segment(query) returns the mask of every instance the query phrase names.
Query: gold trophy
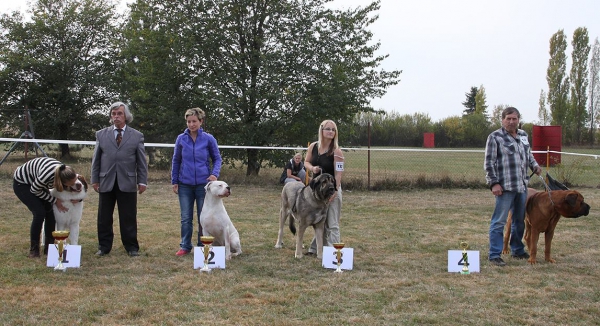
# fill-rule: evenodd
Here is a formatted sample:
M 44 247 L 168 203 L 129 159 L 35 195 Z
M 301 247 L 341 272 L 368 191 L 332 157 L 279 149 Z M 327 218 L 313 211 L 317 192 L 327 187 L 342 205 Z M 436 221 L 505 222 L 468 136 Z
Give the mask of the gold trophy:
M 210 251 L 211 244 L 212 244 L 214 240 L 214 236 L 201 236 L 200 240 L 202 244 L 204 244 L 203 252 L 204 254 L 204 265 L 200 270 L 200 272 L 211 272 L 211 269 L 209 268 L 208 259 Z
M 337 269 L 333 272 L 336 273 L 341 273 L 343 272 L 341 268 L 342 256 L 343 255 L 341 251 L 344 248 L 345 244 L 346 243 L 333 243 L 333 247 L 337 250 L 336 254 L 337 262 Z
M 58 262 L 57 266 L 55 266 L 54 270 L 66 271 L 66 267 L 62 264 L 63 260 L 63 253 L 66 240 L 69 237 L 70 231 L 66 230 L 62 230 L 58 231 L 53 231 L 52 234 L 55 240 L 54 244 L 57 249 L 58 253 Z
M 461 271 L 461 274 L 470 274 L 468 264 L 469 266 L 468 259 L 467 250 L 469 246 L 467 242 L 466 241 L 462 241 L 460 242 L 460 246 L 463 250 L 462 254 L 463 266 L 463 267 Z

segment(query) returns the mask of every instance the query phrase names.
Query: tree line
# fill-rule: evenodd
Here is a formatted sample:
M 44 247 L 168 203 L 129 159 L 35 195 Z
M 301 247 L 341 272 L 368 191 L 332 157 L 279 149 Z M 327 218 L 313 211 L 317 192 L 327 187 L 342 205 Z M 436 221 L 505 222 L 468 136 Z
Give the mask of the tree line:
M 531 137 L 533 125 L 558 125 L 562 127 L 562 139 L 564 145 L 588 145 L 593 146 L 600 136 L 598 130 L 600 103 L 600 44 L 597 37 L 591 45 L 586 27 L 580 27 L 575 30 L 572 38 L 571 67 L 567 75 L 567 39 L 562 29 L 557 32 L 549 39 L 549 60 L 546 79 L 548 84 L 548 90 L 541 89 L 537 121 L 524 121 L 522 127 Z M 509 104 L 499 104 L 488 110 L 484 85 L 471 87 L 465 94 L 465 101 L 461 103 L 465 108 L 462 116 L 451 116 L 436 122 L 432 121 L 427 114 L 421 113 L 401 115 L 397 113 L 371 112 L 358 114 L 353 124 L 346 127 L 353 129 L 348 141 L 350 144 L 363 146 L 367 144 L 374 146 L 402 146 L 419 147 L 423 145 L 424 133 L 434 133 L 435 147 L 483 147 L 488 134 L 501 126 L 501 113 Z
M 388 55 L 379 54 L 380 43 L 375 41 L 369 28 L 378 18 L 379 0 L 358 8 L 327 9 L 328 0 L 221 0 L 217 1 L 185 0 L 172 1 L 138 0 L 131 2 L 126 13 L 119 13 L 113 0 L 37 0 L 31 2 L 27 13 L 13 12 L 0 15 L 0 123 L 3 135 L 19 136 L 26 111 L 31 114 L 37 138 L 74 140 L 94 139 L 94 132 L 108 124 L 107 106 L 116 99 L 128 103 L 134 115 L 132 126 L 144 131 L 146 142 L 171 143 L 185 127 L 183 115 L 187 108 L 199 107 L 208 112 L 204 127 L 223 144 L 245 146 L 304 146 L 315 139 L 318 125 L 323 119 L 333 119 L 343 128 L 342 145 L 365 146 L 371 131 L 371 144 L 385 146 L 422 146 L 424 132 L 434 132 L 437 147 L 481 147 L 488 133 L 500 124 L 498 113 L 507 105 L 497 105 L 489 114 L 483 84 L 466 92 L 465 113 L 433 123 L 427 114 L 402 115 L 377 111 L 370 104 L 370 99 L 383 96 L 389 87 L 399 83 L 402 70 L 382 70 L 381 65 Z M 557 36 L 556 46 L 552 45 L 548 79 L 549 87 L 544 96 L 549 122 L 563 124 L 569 140 L 577 143 L 595 137 L 594 125 L 598 104 L 598 61 L 587 70 L 580 68 L 588 54 L 585 49 L 587 30 L 577 35 L 577 67 L 567 79 L 560 50 L 566 41 Z M 289 153 L 249 149 L 225 151 L 225 163 L 242 162 L 247 174 L 258 174 L 262 166 L 281 164 Z M 169 158 L 168 153 L 156 153 L 157 149 L 148 148 L 151 161 L 159 157 Z M 68 157 L 72 149 L 65 144 L 61 146 L 61 156 Z M 591 58 L 599 57 L 597 39 Z M 587 92 L 593 100 L 586 102 L 580 99 Z M 581 106 L 588 108 L 582 119 Z
M 226 0 L 212 1 L 190 0 L 167 1 L 159 0 L 138 0 L 130 3 L 127 14 L 117 12 L 115 2 L 108 0 L 39 0 L 31 2 L 27 17 L 18 11 L 0 16 L 0 124 L 18 131 L 23 124 L 24 107 L 29 110 L 36 127 L 36 137 L 58 139 L 93 139 L 95 131 L 107 125 L 107 107 L 112 101 L 119 100 L 129 103 L 134 116 L 132 125 L 144 132 L 146 142 L 172 142 L 185 126 L 183 115 L 187 108 L 198 107 L 208 112 L 204 127 L 222 143 L 243 146 L 299 146 L 315 139 L 318 125 L 324 119 L 350 123 L 359 112 L 374 112 L 369 99 L 383 96 L 389 87 L 399 82 L 401 70 L 386 71 L 379 66 L 388 56 L 376 54 L 381 44 L 374 41 L 369 26 L 376 21 L 380 3 L 375 1 L 365 6 L 341 10 L 325 8 L 328 0 Z M 273 163 L 278 165 L 284 160 L 272 152 L 250 149 L 243 151 L 226 151 L 224 162 L 243 162 L 249 174 L 258 174 L 262 165 Z M 61 156 L 70 156 L 70 146 L 61 145 Z M 155 149 L 149 148 L 151 158 Z

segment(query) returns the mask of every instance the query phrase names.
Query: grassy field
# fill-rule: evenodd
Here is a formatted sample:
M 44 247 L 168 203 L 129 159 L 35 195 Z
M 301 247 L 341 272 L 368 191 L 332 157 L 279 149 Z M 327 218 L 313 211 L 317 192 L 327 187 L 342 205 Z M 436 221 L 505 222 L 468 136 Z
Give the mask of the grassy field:
M 0 325 L 60 324 L 107 325 L 400 325 L 600 325 L 600 247 L 600 212 L 600 190 L 592 188 L 580 189 L 592 207 L 591 215 L 577 219 L 562 219 L 558 224 L 553 244 L 554 265 L 539 260 L 535 266 L 505 256 L 508 265 L 502 269 L 487 264 L 488 228 L 494 200 L 489 190 L 449 189 L 368 192 L 364 191 L 344 191 L 341 226 L 342 239 L 354 252 L 354 269 L 338 275 L 327 269 L 314 257 L 294 258 L 292 234 L 286 231 L 284 249 L 274 249 L 277 234 L 280 187 L 275 185 L 232 184 L 232 196 L 225 200 L 225 205 L 240 234 L 244 254 L 229 261 L 225 270 L 216 270 L 208 276 L 193 270 L 193 256 L 175 257 L 179 242 L 179 217 L 178 200 L 165 180 L 160 181 L 164 172 L 154 172 L 148 191 L 139 197 L 139 238 L 142 256 L 133 258 L 127 256 L 120 242 L 117 225 L 113 251 L 106 257 L 97 257 L 96 217 L 98 197 L 93 191 L 86 200 L 80 238 L 82 249 L 81 268 L 58 272 L 45 266 L 45 259 L 27 259 L 30 214 L 13 193 L 9 172 L 14 162 L 0 168 L 0 232 L 3 238 L 0 248 Z M 468 240 L 472 249 L 480 252 L 481 272 L 464 275 L 447 272 L 447 250 L 459 249 L 459 240 Z M 543 238 L 539 250 L 543 252 Z

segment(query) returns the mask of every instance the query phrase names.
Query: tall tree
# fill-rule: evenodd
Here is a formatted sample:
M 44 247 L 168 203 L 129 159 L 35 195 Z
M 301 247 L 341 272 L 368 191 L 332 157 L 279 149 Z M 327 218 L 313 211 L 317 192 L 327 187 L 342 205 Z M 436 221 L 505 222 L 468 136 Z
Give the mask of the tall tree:
M 464 115 L 469 115 L 474 113 L 476 109 L 476 98 L 478 90 L 478 88 L 474 86 L 472 86 L 469 92 L 465 93 L 466 99 L 462 104 L 466 108 L 463 112 Z
M 548 104 L 552 120 L 552 124 L 562 126 L 563 139 L 565 139 L 567 123 L 569 81 L 566 75 L 566 53 L 567 41 L 563 30 L 560 30 L 551 36 L 550 43 L 550 48 L 549 52 L 550 56 L 547 72 L 548 92 Z
M 540 93 L 538 114 L 538 118 L 540 119 L 540 124 L 544 126 L 549 125 L 550 123 L 550 117 L 546 104 L 546 94 L 543 89 L 542 89 Z
M 158 73 L 168 76 L 175 86 L 164 90 L 172 99 L 183 93 L 189 94 L 186 101 L 207 110 L 208 123 L 220 128 L 210 130 L 221 144 L 262 146 L 267 145 L 305 145 L 317 135 L 305 131 L 315 130 L 322 119 L 329 118 L 341 124 L 352 122 L 356 113 L 374 111 L 369 103 L 371 99 L 384 95 L 388 87 L 398 83 L 401 71 L 385 71 L 379 67 L 388 55 L 375 55 L 381 44 L 373 41 L 369 26 L 377 20 L 378 0 L 366 6 L 344 10 L 326 9 L 324 5 L 329 0 L 266 0 L 178 1 L 138 0 L 133 5 L 128 38 L 136 38 L 136 47 L 145 49 L 149 56 L 132 50 L 128 62 L 129 70 L 139 72 L 137 79 L 129 81 L 128 88 L 136 91 L 135 97 L 153 93 L 158 85 L 147 85 Z M 270 152 L 253 149 L 224 152 L 225 160 L 231 162 L 241 160 L 247 167 L 247 174 L 258 174 L 261 166 L 270 159 Z M 148 112 L 172 111 L 167 105 L 146 100 L 142 109 Z M 177 108 L 177 116 L 181 115 L 182 108 Z M 170 69 L 153 68 L 161 65 Z
M 478 90 L 475 97 L 475 113 L 481 114 L 485 117 L 487 117 L 486 111 L 487 109 L 486 96 L 485 89 L 483 85 L 481 85 Z
M 592 48 L 589 65 L 589 72 L 590 76 L 589 81 L 589 115 L 590 127 L 589 134 L 590 144 L 593 145 L 595 140 L 595 135 L 596 125 L 598 122 L 598 111 L 600 108 L 600 41 L 596 38 Z
M 17 12 L 0 16 L 0 84 L 5 85 L 0 94 L 0 106 L 21 112 L 24 107 L 32 110 L 32 120 L 37 123 L 35 127 L 36 137 L 56 139 L 88 139 L 93 137 L 94 128 L 106 123 L 107 115 L 97 114 L 106 106 L 109 99 L 115 96 L 113 75 L 114 67 L 111 57 L 114 53 L 113 44 L 117 34 L 115 6 L 110 2 L 102 0 L 38 0 L 33 3 L 28 18 Z M 3 122 L 15 125 L 20 118 L 18 114 L 7 114 L 2 117 Z M 70 156 L 70 152 L 67 144 L 61 144 L 62 157 Z
M 573 136 L 572 140 L 574 143 L 581 144 L 583 140 L 582 137 L 588 121 L 589 115 L 587 111 L 587 104 L 588 68 L 588 58 L 590 50 L 588 31 L 585 27 L 580 27 L 574 31 L 572 43 L 572 62 L 570 75 L 571 87 L 571 93 L 570 100 L 571 100 L 569 120 L 571 121 Z

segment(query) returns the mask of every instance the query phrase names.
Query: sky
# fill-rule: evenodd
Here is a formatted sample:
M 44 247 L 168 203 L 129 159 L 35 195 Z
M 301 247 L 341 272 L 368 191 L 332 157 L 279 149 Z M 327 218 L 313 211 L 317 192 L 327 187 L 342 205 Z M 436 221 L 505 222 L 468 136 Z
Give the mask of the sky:
M 374 34 L 373 41 L 381 43 L 378 55 L 389 55 L 380 68 L 387 70 L 402 70 L 400 83 L 389 88 L 386 95 L 371 102 L 373 108 L 401 114 L 425 113 L 435 122 L 453 116 L 460 116 L 465 108 L 462 104 L 471 88 L 484 86 L 487 98 L 488 114 L 496 105 L 512 105 L 521 112 L 523 122 L 538 122 L 539 97 L 542 90 L 547 91 L 546 73 L 549 57 L 549 41 L 552 35 L 562 29 L 567 37 L 567 68 L 570 72 L 572 33 L 579 27 L 587 27 L 591 45 L 600 35 L 600 0 L 415 0 L 411 1 L 391 0 L 381 0 L 378 20 L 369 27 Z M 368 5 L 371 0 L 335 0 L 327 6 L 344 9 Z M 11 10 L 26 10 L 28 0 L 11 0 L 0 3 L 0 12 L 5 13 Z

